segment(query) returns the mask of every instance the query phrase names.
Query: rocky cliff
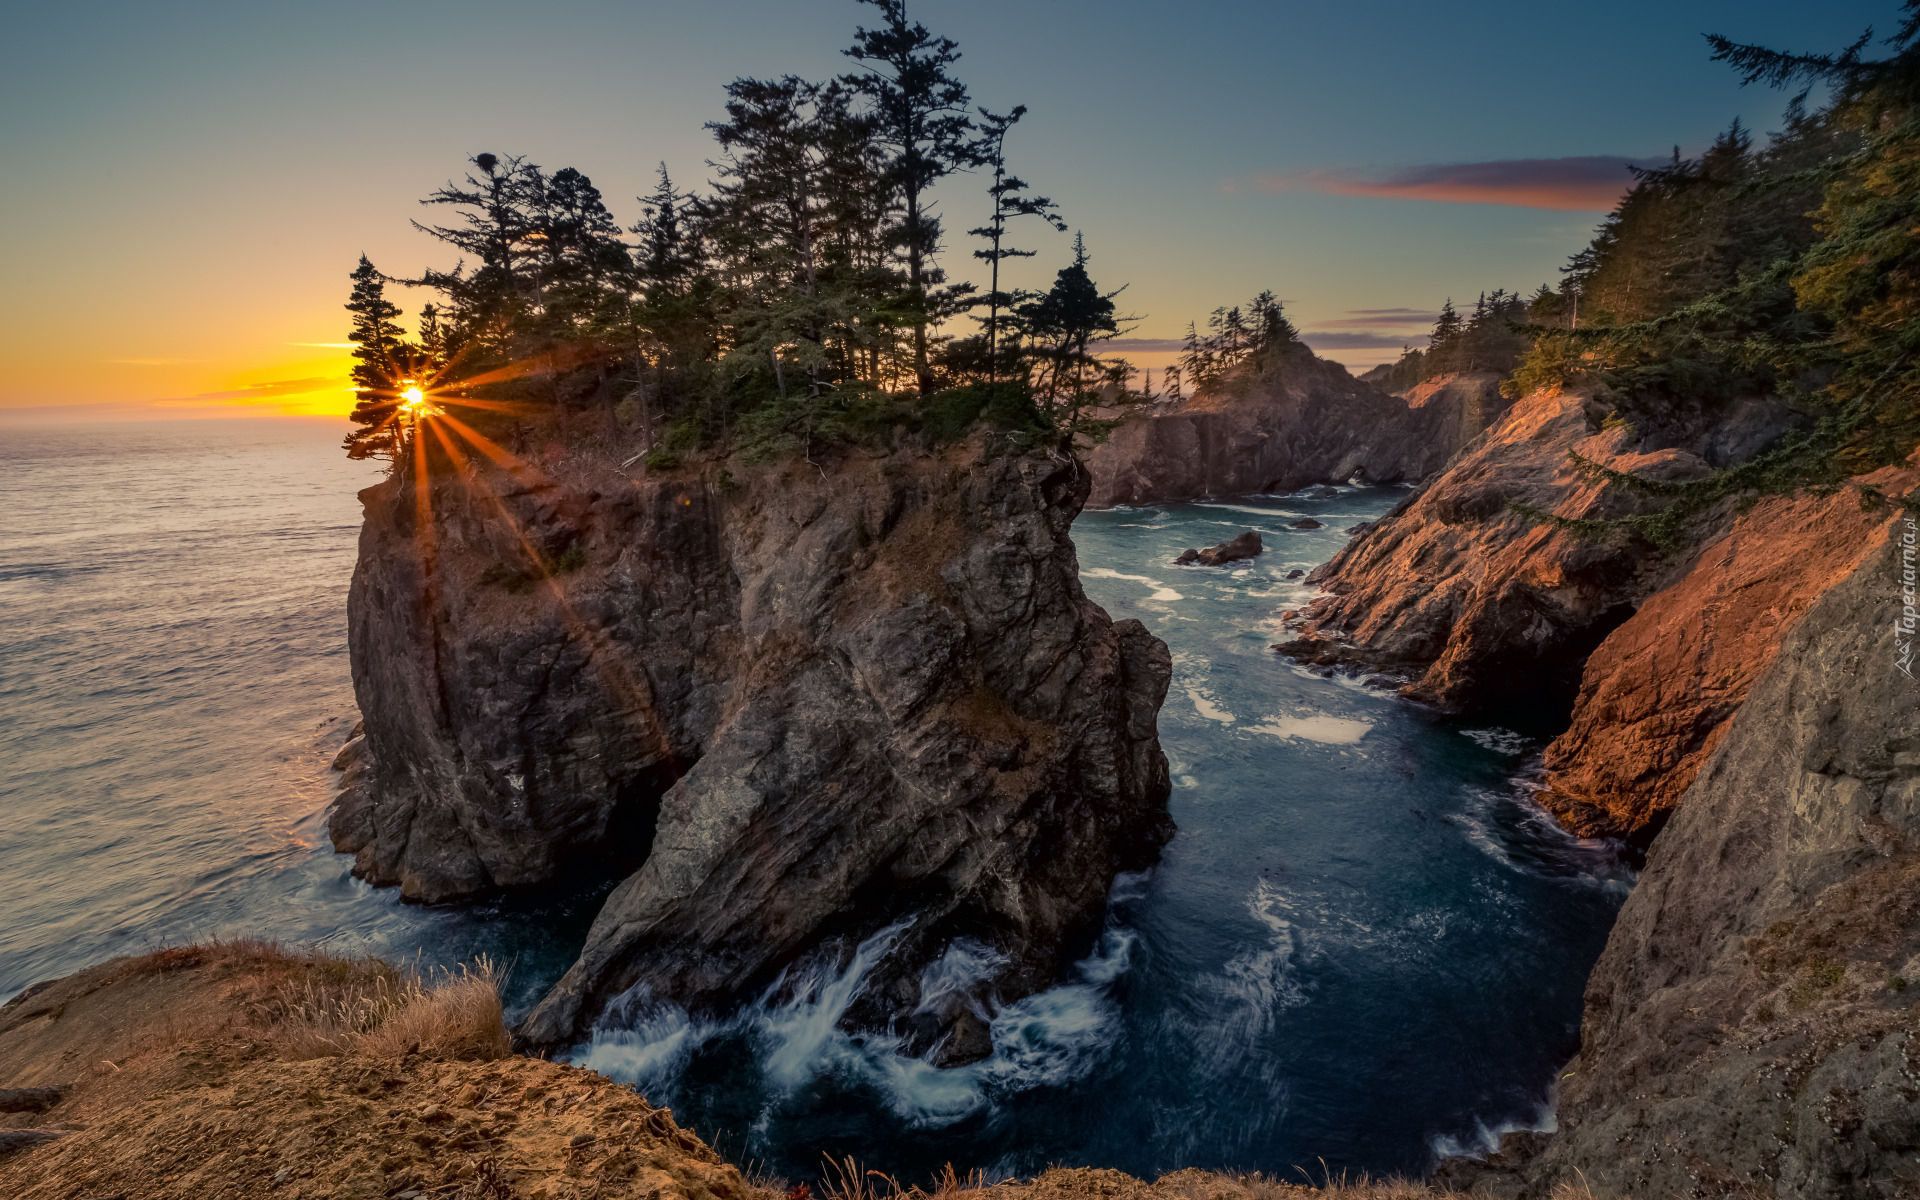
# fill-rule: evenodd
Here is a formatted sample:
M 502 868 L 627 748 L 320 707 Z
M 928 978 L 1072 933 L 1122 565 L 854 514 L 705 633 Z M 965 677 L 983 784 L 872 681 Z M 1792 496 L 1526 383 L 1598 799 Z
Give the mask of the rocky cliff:
M 1901 571 L 1914 526 L 1898 506 L 1862 507 L 1860 488 L 1734 504 L 1703 514 L 1691 547 L 1668 553 L 1635 538 L 1585 539 L 1513 510 L 1514 503 L 1569 518 L 1621 515 L 1643 500 L 1595 486 L 1570 466 L 1568 451 L 1651 478 L 1686 478 L 1750 454 L 1781 428 L 1782 415 L 1758 403 L 1721 411 L 1714 421 L 1643 430 L 1602 418 L 1581 395 L 1530 395 L 1449 469 L 1316 574 L 1325 589 L 1282 650 L 1309 660 L 1401 674 L 1410 695 L 1457 713 L 1505 709 L 1561 731 L 1546 751 L 1544 803 L 1575 831 L 1650 844 L 1646 868 L 1590 978 L 1580 1053 L 1560 1085 L 1557 1135 L 1512 1135 L 1489 1163 L 1443 1163 L 1442 1182 L 1541 1198 L 1568 1184 L 1608 1195 L 1886 1196 L 1920 1194 L 1920 1011 L 1908 989 L 1920 965 L 1920 696 L 1900 657 Z M 1912 491 L 1920 475 L 1903 468 L 1857 480 L 1896 497 Z
M 1590 981 L 1581 1050 L 1560 1090 L 1560 1133 L 1511 1148 L 1532 1192 L 1581 1172 L 1597 1189 L 1623 1195 L 1906 1196 L 1920 1193 L 1920 869 L 1920 692 L 1900 657 L 1903 588 L 1910 593 L 1915 524 L 1903 517 L 1897 535 L 1824 595 L 1793 625 L 1654 847 Z
M 1624 838 L 1643 846 L 1658 832 L 1778 645 L 1810 603 L 1877 549 L 1894 517 L 1890 507 L 1862 508 L 1855 487 L 1827 496 L 1774 497 L 1745 508 L 1733 500 L 1704 516 L 1690 547 L 1668 554 L 1635 537 L 1581 537 L 1516 510 L 1516 505 L 1573 519 L 1622 516 L 1645 502 L 1631 494 L 1599 486 L 1575 471 L 1569 453 L 1652 479 L 1686 479 L 1752 454 L 1781 429 L 1781 410 L 1755 401 L 1664 437 L 1595 418 L 1593 401 L 1578 394 L 1529 395 L 1446 472 L 1313 574 L 1325 592 L 1308 607 L 1282 652 L 1320 664 L 1343 664 L 1404 678 L 1406 694 L 1450 712 L 1493 712 L 1556 736 L 1546 751 L 1544 804 L 1581 835 Z M 1900 495 L 1920 478 L 1910 470 L 1885 470 L 1858 482 Z
M 1813 603 L 1881 548 L 1894 525 L 1897 511 L 1889 506 L 1863 509 L 1851 488 L 1829 496 L 1774 497 L 1730 517 L 1730 527 L 1663 570 L 1659 586 L 1585 661 L 1569 727 L 1548 746 L 1544 758 L 1546 788 L 1539 798 L 1567 827 L 1584 836 L 1620 837 L 1644 845 L 1658 832 L 1713 751 L 1755 680 L 1767 669 L 1784 638 Z M 1886 469 L 1862 481 L 1898 495 L 1920 480 L 1912 471 Z
M 954 448 L 747 469 L 736 462 L 629 478 L 610 457 L 556 450 L 537 467 L 504 457 L 443 464 L 424 485 L 410 472 L 361 494 L 367 513 L 350 601 L 353 677 L 367 728 L 331 828 L 364 877 L 427 901 L 537 885 L 609 868 L 626 874 L 595 921 L 581 957 L 522 1027 L 535 1043 L 577 1039 L 614 998 L 635 989 L 694 1007 L 725 1005 L 807 955 L 845 956 L 859 940 L 896 921 L 910 922 L 874 978 L 877 1022 L 898 1014 L 919 1045 L 956 1062 L 986 1053 L 983 992 L 1010 998 L 1047 986 L 1097 930 L 1115 872 L 1147 864 L 1170 835 L 1167 770 L 1154 727 L 1171 671 L 1167 649 L 1136 621 L 1113 622 L 1080 592 L 1069 529 L 1090 483 L 1076 463 L 997 451 L 981 440 Z M 920 970 L 961 938 L 985 945 L 1001 965 L 969 991 L 921 999 Z
M 1323 588 L 1283 652 L 1312 662 L 1350 665 L 1406 678 L 1406 694 L 1447 711 L 1556 707 L 1563 713 L 1577 690 L 1582 664 L 1598 643 L 1631 614 L 1633 601 L 1649 587 L 1646 547 L 1582 538 L 1514 510 L 1515 504 L 1573 519 L 1613 517 L 1632 512 L 1637 499 L 1582 479 L 1567 455 L 1572 450 L 1612 468 L 1662 479 L 1692 478 L 1709 470 L 1706 462 L 1685 448 L 1641 448 L 1627 427 L 1594 429 L 1583 396 L 1536 394 L 1524 398 L 1442 475 L 1355 539 L 1308 577 Z
M 1311 483 L 1361 478 L 1385 483 L 1426 478 L 1497 417 L 1504 406 L 1493 374 L 1451 376 L 1427 382 L 1400 398 L 1353 379 L 1340 365 L 1301 352 L 1261 375 L 1233 374 L 1216 389 L 1126 422 L 1088 456 L 1093 482 L 1090 504 L 1099 507 L 1250 493 L 1291 491 Z

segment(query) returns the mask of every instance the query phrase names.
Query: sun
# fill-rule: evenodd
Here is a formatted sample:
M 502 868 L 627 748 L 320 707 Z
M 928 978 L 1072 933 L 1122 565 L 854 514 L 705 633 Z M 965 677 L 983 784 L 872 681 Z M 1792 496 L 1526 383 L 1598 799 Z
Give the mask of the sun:
M 423 389 L 416 385 L 408 385 L 400 394 L 404 406 L 412 410 L 417 410 L 424 406 L 426 399 Z

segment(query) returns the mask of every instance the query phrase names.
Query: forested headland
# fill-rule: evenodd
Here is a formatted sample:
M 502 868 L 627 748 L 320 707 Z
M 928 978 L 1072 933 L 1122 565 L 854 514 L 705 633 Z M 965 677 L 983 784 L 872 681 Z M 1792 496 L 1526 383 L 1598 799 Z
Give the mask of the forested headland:
M 976 104 L 957 72 L 958 45 L 907 18 L 903 0 L 861 0 L 879 11 L 875 28 L 860 27 L 845 53 L 854 69 L 834 79 L 739 79 L 725 86 L 724 116 L 708 125 L 717 147 L 705 188 L 683 190 L 663 165 L 635 223 L 623 226 L 589 177 L 573 167 L 549 171 L 524 157 L 477 153 L 467 173 L 422 200 L 438 218 L 414 224 L 460 252 L 456 265 L 400 278 L 362 258 L 352 277 L 353 381 L 360 396 L 346 448 L 352 457 L 400 457 L 424 414 L 459 406 L 465 419 L 498 430 L 526 420 L 593 421 L 630 435 L 657 466 L 699 449 L 809 454 L 836 443 L 890 437 L 900 431 L 951 439 L 983 417 L 1020 444 L 1066 444 L 1102 433 L 1095 406 L 1114 411 L 1146 397 L 1130 368 L 1096 353 L 1130 321 L 1096 280 L 1080 237 L 1048 290 L 1034 293 L 1005 285 L 1002 265 L 1037 253 L 1022 244 L 1031 233 L 1069 228 L 1054 201 L 1033 191 L 1010 163 L 1025 107 L 998 112 Z M 433 292 L 410 339 L 389 291 L 396 283 Z M 932 199 L 936 184 L 961 175 L 942 190 L 948 210 L 979 220 L 956 239 Z M 963 251 L 979 282 L 957 278 L 947 265 Z
M 1649 429 L 1750 396 L 1780 395 L 1800 412 L 1802 423 L 1771 451 L 1699 481 L 1660 484 L 1578 463 L 1598 480 L 1666 499 L 1657 512 L 1625 522 L 1657 542 L 1672 543 L 1686 520 L 1727 495 L 1836 490 L 1850 478 L 1904 460 L 1920 445 L 1920 136 L 1920 5 L 1909 0 L 1901 27 L 1882 41 L 1869 32 L 1838 53 L 1789 53 L 1710 35 L 1713 59 L 1733 67 L 1746 84 L 1802 88 L 1788 103 L 1781 129 L 1760 142 L 1736 120 L 1701 155 L 1635 171 L 1636 181 L 1554 286 L 1542 286 L 1530 299 L 1495 290 L 1464 316 L 1447 303 L 1426 347 L 1364 377 L 1394 391 L 1449 372 L 1490 371 L 1508 376 L 1502 390 L 1514 398 L 1540 388 L 1589 387 L 1595 419 Z M 1881 500 L 1867 487 L 1863 503 Z

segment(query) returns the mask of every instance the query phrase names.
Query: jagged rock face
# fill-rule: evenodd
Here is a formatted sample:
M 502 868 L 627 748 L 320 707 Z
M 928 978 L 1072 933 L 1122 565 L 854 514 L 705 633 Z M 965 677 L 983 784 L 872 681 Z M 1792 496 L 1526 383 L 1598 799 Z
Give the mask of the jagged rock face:
M 1920 1194 L 1920 840 L 1920 688 L 1898 665 L 1903 587 L 1910 592 L 1915 526 L 1903 516 L 1890 543 L 1829 591 L 1794 625 L 1660 837 L 1589 982 L 1582 1048 L 1560 1093 L 1558 1135 L 1533 1141 L 1537 1157 L 1518 1172 L 1536 1195 L 1580 1172 L 1598 1194 L 1872 1197 Z
M 1514 503 L 1575 520 L 1610 517 L 1632 512 L 1637 499 L 1587 481 L 1574 469 L 1569 450 L 1614 469 L 1657 479 L 1693 478 L 1709 469 L 1699 457 L 1680 449 L 1639 450 L 1625 427 L 1594 431 L 1579 394 L 1533 394 L 1519 402 L 1440 477 L 1352 541 L 1309 577 L 1325 590 L 1309 607 L 1296 637 L 1279 649 L 1304 661 L 1355 666 L 1407 677 L 1406 695 L 1451 712 L 1514 705 L 1565 712 L 1575 692 L 1585 656 L 1629 614 L 1644 585 L 1646 547 L 1581 538 L 1512 509 Z
M 1771 498 L 1732 520 L 1731 528 L 1696 551 L 1668 574 L 1676 577 L 1645 600 L 1587 659 L 1569 727 L 1545 752 L 1546 788 L 1538 797 L 1569 828 L 1583 836 L 1620 837 L 1644 846 L 1657 833 L 1726 731 L 1727 723 L 1793 626 L 1820 595 L 1853 572 L 1865 557 L 1878 551 L 1896 517 L 1891 505 L 1863 511 L 1851 489 L 1826 497 L 1804 496 Z M 1862 481 L 1897 495 L 1914 486 L 1914 472 L 1886 469 Z
M 1360 477 L 1376 484 L 1421 479 L 1439 470 L 1456 451 L 1489 424 L 1504 407 L 1493 375 L 1458 376 L 1431 381 L 1400 399 L 1354 379 L 1340 365 L 1302 353 L 1258 378 L 1233 377 L 1218 390 L 1122 425 L 1087 460 L 1094 479 L 1090 503 L 1097 507 L 1252 493 L 1292 491 L 1311 483 Z
M 979 442 L 944 452 L 851 458 L 825 470 L 806 464 L 628 480 L 608 462 L 575 460 L 547 471 L 472 466 L 432 488 L 433 521 L 420 521 L 411 478 L 363 492 L 367 516 L 350 604 L 354 677 L 366 723 L 366 755 L 333 817 L 334 838 L 367 878 L 429 901 L 552 881 L 608 861 L 632 869 L 597 917 L 581 957 L 522 1028 L 535 1043 L 572 1041 L 629 988 L 696 1007 L 727 1004 L 805 954 L 835 954 L 899 918 L 913 920 L 874 979 L 870 1019 L 899 1016 L 924 1047 L 969 1022 L 982 997 L 956 994 L 919 1013 L 919 970 L 963 937 L 986 945 L 1003 963 L 981 986 L 1009 999 L 1048 985 L 1097 931 L 1114 874 L 1148 864 L 1169 836 L 1167 768 L 1154 725 L 1171 674 L 1168 650 L 1136 621 L 1113 622 L 1081 592 L 1069 529 L 1089 486 L 1083 467 L 1039 456 L 992 453 Z M 523 540 L 570 570 L 528 588 L 515 577 Z

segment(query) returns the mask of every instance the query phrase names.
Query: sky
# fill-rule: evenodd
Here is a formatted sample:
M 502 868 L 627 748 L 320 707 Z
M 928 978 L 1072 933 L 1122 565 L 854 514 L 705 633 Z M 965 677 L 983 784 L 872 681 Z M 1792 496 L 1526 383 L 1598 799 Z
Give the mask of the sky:
M 452 263 L 448 250 L 410 227 L 420 199 L 484 150 L 585 171 L 628 224 L 662 160 L 682 185 L 705 179 L 725 83 L 739 76 L 829 76 L 852 66 L 839 52 L 874 11 L 852 0 L 336 2 L 16 3 L 0 25 L 0 211 L 6 286 L 0 289 L 0 418 L 333 414 L 347 411 L 346 277 L 362 252 L 393 276 Z M 1836 49 L 1868 27 L 1893 31 L 1896 1 L 1634 0 L 1609 3 L 1224 0 L 1205 6 L 1144 0 L 912 0 L 909 15 L 961 43 L 959 73 L 980 105 L 1030 110 L 1008 141 L 1012 165 L 1085 236 L 1095 277 L 1137 318 L 1129 351 L 1145 366 L 1211 310 L 1272 288 L 1321 354 L 1363 369 L 1419 341 L 1441 301 L 1552 282 L 1629 180 L 1624 164 L 1700 149 L 1736 116 L 1762 132 L 1776 127 L 1784 99 L 1708 61 L 1704 32 L 1793 49 Z M 949 270 L 964 277 L 972 265 L 962 232 L 984 215 L 983 180 L 962 175 L 941 186 Z M 1071 237 L 1031 225 L 1019 284 L 1043 286 L 1068 257 Z M 431 297 L 401 290 L 410 311 Z

